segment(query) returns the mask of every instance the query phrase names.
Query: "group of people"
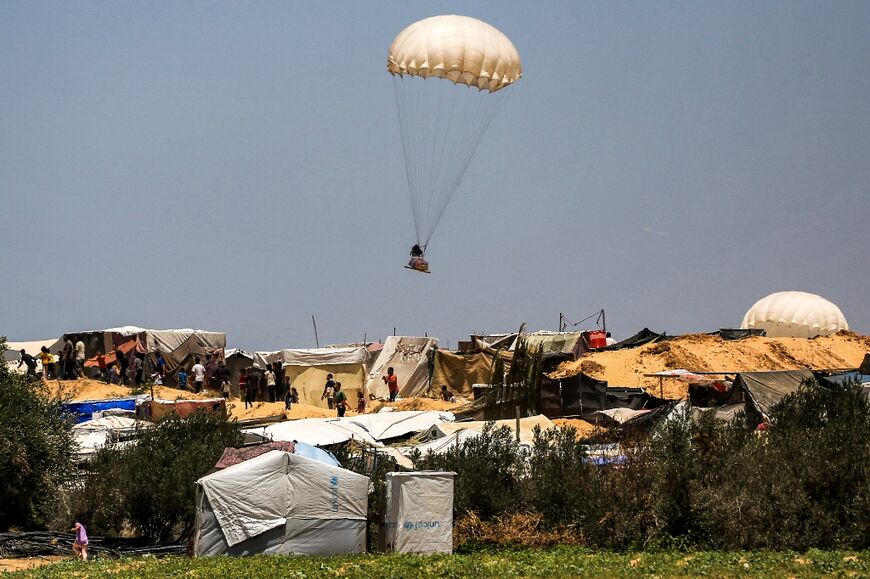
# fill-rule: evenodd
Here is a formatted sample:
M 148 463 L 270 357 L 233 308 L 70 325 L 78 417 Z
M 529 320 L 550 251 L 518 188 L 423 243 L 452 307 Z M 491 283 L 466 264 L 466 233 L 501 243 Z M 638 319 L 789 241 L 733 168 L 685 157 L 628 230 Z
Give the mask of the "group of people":
M 37 358 L 42 365 L 42 380 L 57 379 L 76 379 L 84 376 L 85 345 L 81 338 L 74 342 L 71 336 L 66 336 L 62 349 L 58 350 L 56 354 L 52 354 L 46 346 L 42 346 L 36 357 L 27 353 L 25 349 L 20 350 L 20 359 L 17 367 L 26 366 L 26 377 L 34 381 L 37 377 Z
M 297 389 L 292 386 L 290 377 L 286 376 L 281 362 L 273 362 L 262 371 L 252 366 L 239 371 L 239 394 L 244 397 L 245 408 L 253 407 L 260 391 L 264 389 L 269 402 L 273 403 L 283 400 L 286 410 L 290 410 L 293 404 L 299 402 L 299 395 Z

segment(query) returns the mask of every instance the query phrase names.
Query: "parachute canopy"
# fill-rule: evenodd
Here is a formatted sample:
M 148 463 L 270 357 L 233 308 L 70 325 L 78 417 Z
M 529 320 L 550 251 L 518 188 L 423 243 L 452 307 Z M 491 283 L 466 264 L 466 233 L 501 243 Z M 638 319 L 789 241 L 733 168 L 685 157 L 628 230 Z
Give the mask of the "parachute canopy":
M 811 338 L 816 336 L 833 334 L 841 330 L 848 330 L 848 325 L 841 311 L 836 305 L 819 295 L 798 291 L 783 291 L 768 295 L 755 303 L 745 315 L 740 328 L 751 328 L 764 329 L 768 337 L 788 337 Z
M 425 249 L 486 131 L 504 101 L 504 89 L 522 76 L 520 57 L 512 42 L 501 32 L 487 23 L 467 16 L 443 15 L 424 19 L 410 25 L 396 36 L 388 52 L 387 69 L 393 76 L 411 202 L 418 245 Z
M 389 49 L 387 67 L 391 74 L 446 78 L 455 83 L 463 84 L 494 92 L 518 80 L 523 74 L 519 55 L 513 44 L 501 31 L 478 19 L 459 15 L 442 15 L 428 18 L 415 22 L 398 34 Z

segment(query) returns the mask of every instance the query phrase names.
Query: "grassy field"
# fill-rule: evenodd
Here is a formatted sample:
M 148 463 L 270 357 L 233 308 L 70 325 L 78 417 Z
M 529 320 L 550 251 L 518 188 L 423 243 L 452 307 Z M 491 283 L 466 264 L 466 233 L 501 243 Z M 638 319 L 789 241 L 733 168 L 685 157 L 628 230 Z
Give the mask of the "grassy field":
M 322 557 L 259 556 L 235 559 L 223 557 L 193 559 L 178 557 L 159 559 L 144 557 L 116 560 L 107 559 L 86 563 L 67 561 L 9 575 L 15 577 L 177 577 L 423 577 L 567 576 L 630 577 L 650 576 L 665 577 L 730 576 L 753 577 L 794 577 L 839 576 L 870 577 L 870 552 L 811 551 L 801 554 L 785 552 L 751 552 L 735 553 L 707 552 L 611 553 L 571 547 L 547 550 L 505 550 L 446 556 L 369 555 Z

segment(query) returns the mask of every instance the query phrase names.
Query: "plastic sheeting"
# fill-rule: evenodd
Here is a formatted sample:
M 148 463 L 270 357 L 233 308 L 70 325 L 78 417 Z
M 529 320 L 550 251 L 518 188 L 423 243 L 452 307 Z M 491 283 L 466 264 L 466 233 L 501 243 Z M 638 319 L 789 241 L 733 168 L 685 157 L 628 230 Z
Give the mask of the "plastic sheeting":
M 457 473 L 447 472 L 424 471 L 420 472 L 386 473 L 385 489 L 385 522 L 384 535 L 386 551 L 413 553 L 452 553 L 454 477 Z
M 427 431 L 427 438 L 438 439 L 451 436 L 457 432 L 467 430 L 481 433 L 487 424 L 493 421 L 496 428 L 509 427 L 514 434 L 516 429 L 516 419 L 505 419 L 504 420 L 488 421 L 446 422 L 434 425 Z M 524 444 L 532 444 L 534 439 L 534 428 L 539 427 L 543 430 L 555 428 L 555 424 L 543 414 L 520 419 L 520 442 Z
M 196 532 L 194 550 L 197 555 L 272 553 L 296 553 L 329 554 L 364 551 L 369 479 L 364 476 L 297 455 L 279 451 L 273 451 L 198 479 Z
M 437 349 L 434 352 L 434 363 L 431 383 L 435 391 L 440 391 L 441 385 L 447 385 L 452 393 L 468 396 L 472 395 L 472 385 L 479 383 L 487 384 L 493 382 L 493 371 L 496 367 L 494 354 L 483 352 L 477 352 L 461 354 Z
M 381 441 L 399 437 L 413 433 L 425 432 L 434 425 L 453 422 L 455 418 L 452 413 L 439 411 L 400 411 L 398 412 L 383 412 L 372 414 L 365 414 L 345 419 L 345 421 L 365 429 L 373 439 Z
M 325 446 L 342 443 L 351 440 L 352 438 L 371 445 L 381 445 L 365 429 L 344 419 L 321 419 L 314 418 L 294 420 L 272 424 L 265 427 L 246 429 L 245 432 L 257 434 L 274 441 L 301 441 L 316 446 Z
M 373 395 L 377 398 L 389 398 L 389 389 L 382 379 L 389 367 L 393 367 L 398 380 L 399 388 L 399 394 L 404 397 L 413 396 L 423 396 L 429 392 L 429 355 L 432 348 L 437 345 L 437 339 L 433 338 L 403 337 L 389 336 L 385 341 L 382 349 L 369 372 L 365 386 L 366 393 Z
M 76 417 L 76 422 L 81 423 L 92 420 L 94 413 L 99 413 L 108 410 L 121 410 L 135 412 L 137 404 L 138 397 L 70 402 L 61 404 L 61 411 L 72 415 Z

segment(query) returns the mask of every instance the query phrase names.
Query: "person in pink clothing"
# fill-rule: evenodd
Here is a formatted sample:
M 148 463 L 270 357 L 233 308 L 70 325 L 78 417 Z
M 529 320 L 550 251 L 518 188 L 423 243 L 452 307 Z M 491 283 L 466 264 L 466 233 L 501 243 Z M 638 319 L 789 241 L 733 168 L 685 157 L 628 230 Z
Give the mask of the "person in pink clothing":
M 88 561 L 87 547 L 88 549 L 88 536 L 84 525 L 77 521 L 71 531 L 75 531 L 75 539 L 72 548 L 75 555 L 84 561 Z

